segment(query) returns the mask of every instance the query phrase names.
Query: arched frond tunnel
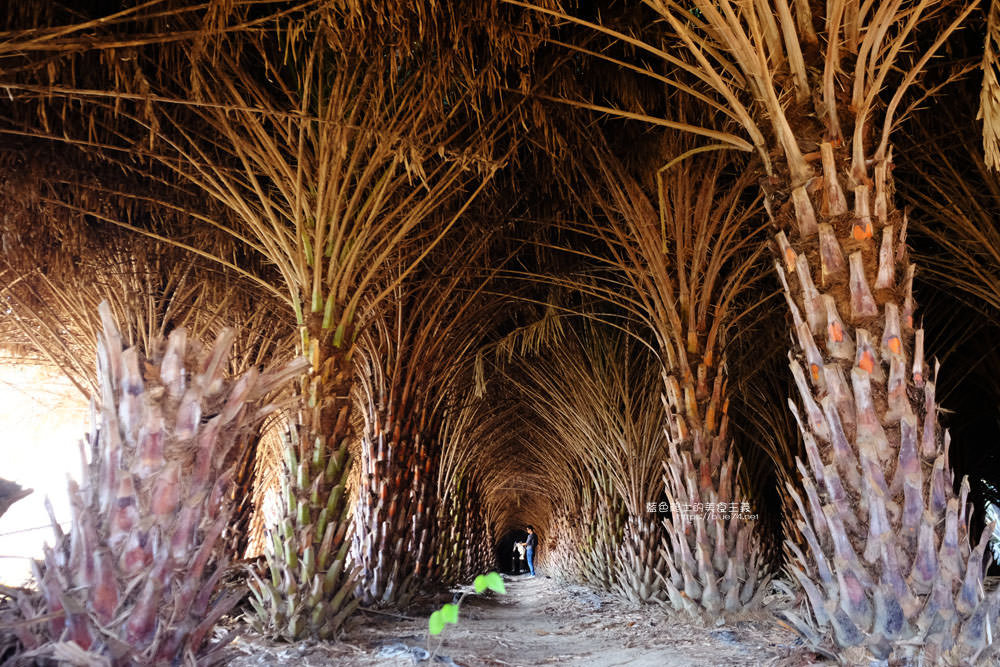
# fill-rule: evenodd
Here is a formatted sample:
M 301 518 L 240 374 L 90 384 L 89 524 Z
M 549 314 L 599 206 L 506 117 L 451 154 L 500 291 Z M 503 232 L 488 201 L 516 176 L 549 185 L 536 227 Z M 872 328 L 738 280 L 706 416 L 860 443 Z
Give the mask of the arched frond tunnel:
M 155 0 L 143 3 L 7 3 L 0 40 L 0 361 L 53 368 L 93 405 L 85 441 L 86 469 L 69 487 L 71 515 L 54 517 L 55 538 L 33 566 L 34 586 L 0 588 L 0 666 L 37 659 L 160 665 L 225 655 L 214 626 L 240 611 L 255 632 L 274 641 L 335 640 L 373 615 L 426 610 L 429 598 L 498 569 L 516 591 L 524 569 L 677 618 L 726 623 L 769 617 L 827 657 L 963 664 L 994 659 L 1000 594 L 987 575 L 1000 546 L 1000 380 L 1000 183 L 998 179 L 1000 4 L 969 2 L 569 2 L 534 1 L 333 3 L 308 0 Z M 0 455 L 0 515 L 26 495 Z

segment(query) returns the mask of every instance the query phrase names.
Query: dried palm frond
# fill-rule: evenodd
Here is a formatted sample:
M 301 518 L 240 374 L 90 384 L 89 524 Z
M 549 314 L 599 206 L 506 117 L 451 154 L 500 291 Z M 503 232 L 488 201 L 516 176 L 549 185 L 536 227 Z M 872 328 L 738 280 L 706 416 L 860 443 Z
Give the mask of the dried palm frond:
M 916 209 L 911 224 L 917 239 L 912 251 L 920 266 L 920 279 L 938 286 L 961 298 L 972 307 L 990 316 L 1000 307 L 1000 229 L 996 216 L 1000 208 L 1000 179 L 988 165 L 974 138 L 963 132 L 951 132 L 939 137 L 932 125 L 917 120 L 912 124 L 913 130 L 908 137 L 915 146 L 905 167 L 909 173 L 897 185 L 901 194 Z M 943 111 L 942 115 L 957 125 L 968 121 L 970 116 L 957 111 Z
M 980 97 L 980 104 L 977 120 L 983 121 L 982 141 L 985 165 L 994 170 L 1000 168 L 1000 80 L 998 80 L 998 68 L 1000 68 L 1000 3 L 990 1 L 981 67 L 983 79 Z

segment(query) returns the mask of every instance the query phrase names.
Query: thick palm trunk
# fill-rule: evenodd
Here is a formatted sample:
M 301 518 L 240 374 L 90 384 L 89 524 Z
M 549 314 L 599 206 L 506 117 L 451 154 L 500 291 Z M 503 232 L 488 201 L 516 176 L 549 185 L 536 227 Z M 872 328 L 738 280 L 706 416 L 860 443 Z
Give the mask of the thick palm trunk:
M 91 451 L 79 485 L 71 480 L 72 527 L 66 534 L 55 524 L 56 536 L 36 574 L 45 604 L 46 622 L 25 624 L 19 637 L 26 647 L 65 663 L 68 642 L 75 643 L 74 663 L 118 665 L 168 665 L 203 658 L 213 625 L 239 601 L 243 593 L 219 594 L 219 583 L 229 564 L 222 533 L 231 523 L 232 504 L 227 493 L 234 475 L 232 450 L 258 427 L 262 412 L 255 403 L 303 370 L 298 362 L 278 372 L 249 372 L 233 383 L 223 377 L 233 333 L 223 333 L 208 350 L 188 338 L 184 329 L 174 330 L 165 345 L 155 344 L 143 359 L 135 348 L 125 349 L 106 303 L 100 307 L 105 330 L 98 347 L 100 407 L 92 416 Z
M 579 582 L 598 590 L 623 592 L 615 587 L 617 578 L 622 575 L 618 560 L 622 546 L 625 518 L 623 509 L 610 488 L 603 491 L 590 487 L 586 482 L 582 482 L 578 502 L 568 503 L 557 508 L 544 543 L 548 570 L 558 579 L 568 582 Z
M 625 517 L 624 506 L 609 480 L 605 477 L 594 487 L 587 480 L 582 481 L 583 493 L 578 522 L 570 527 L 567 539 L 577 541 L 578 557 L 578 569 L 583 580 L 589 585 L 600 590 L 608 591 L 613 590 L 618 572 L 617 561 L 622 545 Z M 581 535 L 581 527 L 585 528 Z
M 758 606 L 768 579 L 764 566 L 755 521 L 747 520 L 746 498 L 740 497 L 737 482 L 737 464 L 729 434 L 724 375 L 713 363 L 714 349 L 700 355 L 698 336 L 692 330 L 686 360 L 699 360 L 694 368 L 686 367 L 666 376 L 665 398 L 669 411 L 668 419 L 670 454 L 664 464 L 664 481 L 671 517 L 664 522 L 666 534 L 663 551 L 670 577 L 663 580 L 672 606 L 693 615 L 743 612 Z
M 313 314 L 304 337 L 312 372 L 301 377 L 299 419 L 286 442 L 286 472 L 283 491 L 284 515 L 271 534 L 271 550 L 266 554 L 268 570 L 264 578 L 256 578 L 252 585 L 255 627 L 266 634 L 291 640 L 307 635 L 322 638 L 334 637 L 342 623 L 358 604 L 351 594 L 357 573 L 347 554 L 351 543 L 350 499 L 346 489 L 351 466 L 348 448 L 350 433 L 351 388 L 354 381 L 351 331 L 332 331 L 323 325 L 321 315 Z
M 496 567 L 496 559 L 493 553 L 493 535 L 486 521 L 479 495 L 465 484 L 458 482 L 443 502 L 439 503 L 436 526 L 432 540 L 434 557 L 430 576 L 432 580 L 448 586 L 466 582 L 473 577 Z
M 806 590 L 815 622 L 822 629 L 831 628 L 840 647 L 863 645 L 877 657 L 887 658 L 896 646 L 904 654 L 921 653 L 932 660 L 967 658 L 983 650 L 996 615 L 996 596 L 983 597 L 983 539 L 971 550 L 967 530 L 967 483 L 956 495 L 948 455 L 949 437 L 938 425 L 934 377 L 923 351 L 923 330 L 914 328 L 913 265 L 906 260 L 906 218 L 892 203 L 889 159 L 875 162 L 873 184 L 860 173 L 847 184 L 842 179 L 849 156 L 829 143 L 821 144 L 822 179 L 795 204 L 786 203 L 776 214 L 786 231 L 777 233 L 778 265 L 794 323 L 796 345 L 790 361 L 802 409 L 796 413 L 805 441 L 807 461 L 799 464 L 806 496 L 794 495 L 808 549 L 791 548 L 798 555 L 790 569 Z M 853 190 L 853 210 L 843 192 Z
M 632 514 L 626 518 L 617 560 L 615 564 L 615 581 L 612 588 L 625 598 L 638 603 L 658 602 L 663 600 L 663 587 L 660 582 L 663 566 L 661 548 L 664 532 L 661 524 L 643 514 Z
M 461 533 L 462 548 L 461 569 L 459 581 L 466 582 L 480 574 L 496 569 L 496 559 L 493 548 L 494 543 L 493 534 L 482 510 L 482 505 L 473 487 L 466 492 L 466 499 L 460 510 L 462 528 Z
M 455 485 L 437 505 L 437 514 L 436 529 L 433 536 L 434 556 L 431 573 L 431 578 L 448 586 L 458 583 L 464 574 L 462 565 L 465 559 L 465 554 L 471 545 L 470 537 L 466 534 L 465 509 L 468 505 L 466 487 L 459 479 Z
M 559 507 L 549 525 L 549 533 L 547 537 L 547 562 L 549 570 L 556 579 L 563 581 L 578 581 L 577 561 L 579 533 L 579 528 L 571 517 L 572 509 L 568 506 Z
M 384 410 L 376 410 L 371 429 L 361 440 L 361 496 L 357 505 L 354 554 L 362 569 L 359 584 L 360 598 L 367 603 L 405 605 L 419 585 L 428 578 L 431 567 L 431 519 L 434 509 L 431 481 L 436 479 L 436 458 L 422 435 L 419 410 L 413 410 L 411 402 L 401 401 Z

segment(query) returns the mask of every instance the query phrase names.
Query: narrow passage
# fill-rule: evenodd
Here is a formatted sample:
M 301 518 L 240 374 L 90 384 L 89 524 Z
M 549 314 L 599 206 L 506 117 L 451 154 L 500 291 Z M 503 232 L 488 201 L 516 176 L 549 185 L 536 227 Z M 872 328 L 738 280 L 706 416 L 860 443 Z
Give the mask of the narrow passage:
M 281 665 L 367 667 L 371 666 L 454 665 L 473 667 L 564 665 L 596 667 L 720 667 L 728 665 L 783 667 L 811 665 L 792 633 L 776 625 L 772 616 L 716 628 L 666 617 L 656 606 L 640 607 L 610 595 L 600 594 L 582 586 L 564 585 L 541 575 L 534 578 L 504 575 L 507 595 L 468 596 L 462 604 L 457 625 L 448 625 L 441 636 L 443 640 L 433 663 L 426 660 L 427 617 L 435 606 L 422 604 L 425 614 L 410 613 L 411 620 L 364 612 L 339 644 L 303 643 L 293 645 L 265 643 L 254 635 L 241 635 L 233 647 L 241 655 L 228 664 L 238 667 Z M 438 605 L 450 601 L 446 597 L 438 599 Z

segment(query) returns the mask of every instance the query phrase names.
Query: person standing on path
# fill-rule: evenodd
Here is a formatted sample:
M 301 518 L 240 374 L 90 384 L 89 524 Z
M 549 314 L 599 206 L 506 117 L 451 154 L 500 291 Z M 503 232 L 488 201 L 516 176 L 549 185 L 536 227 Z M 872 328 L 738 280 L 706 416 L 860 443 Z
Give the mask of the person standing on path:
M 526 540 L 523 544 L 526 548 L 526 559 L 530 574 L 529 573 L 530 578 L 535 576 L 534 563 L 534 554 L 537 543 L 537 536 L 534 532 L 533 526 L 529 525 L 527 527 L 528 536 Z

